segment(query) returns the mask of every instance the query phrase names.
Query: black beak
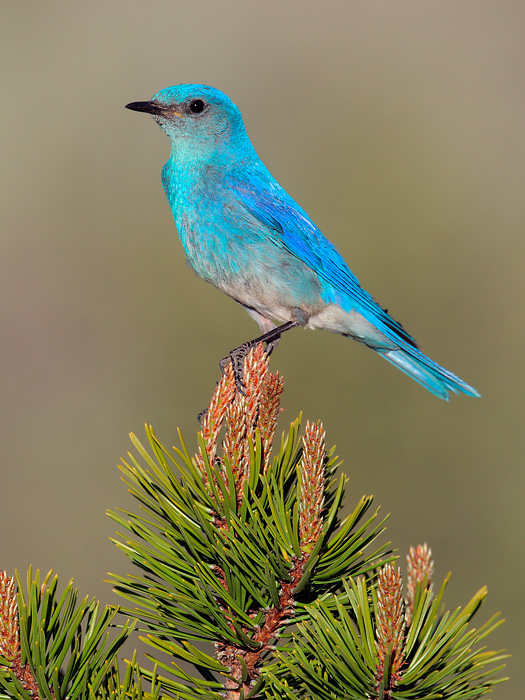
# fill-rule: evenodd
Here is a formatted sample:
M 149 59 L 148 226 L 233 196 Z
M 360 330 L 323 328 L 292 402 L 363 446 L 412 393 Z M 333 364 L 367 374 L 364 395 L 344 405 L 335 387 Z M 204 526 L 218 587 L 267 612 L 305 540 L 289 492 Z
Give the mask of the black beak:
M 148 113 L 154 115 L 162 114 L 166 108 L 162 105 L 154 101 L 144 101 L 142 102 L 133 102 L 126 105 L 125 108 L 135 111 Z

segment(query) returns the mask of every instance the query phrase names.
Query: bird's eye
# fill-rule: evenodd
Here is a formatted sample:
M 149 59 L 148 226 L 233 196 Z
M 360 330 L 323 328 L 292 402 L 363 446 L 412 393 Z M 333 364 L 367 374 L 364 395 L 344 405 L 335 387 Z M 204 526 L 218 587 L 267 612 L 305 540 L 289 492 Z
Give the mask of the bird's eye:
M 192 113 L 197 114 L 201 113 L 204 109 L 205 108 L 205 104 L 203 100 L 199 99 L 194 99 L 196 100 L 191 101 L 189 105 L 189 108 Z

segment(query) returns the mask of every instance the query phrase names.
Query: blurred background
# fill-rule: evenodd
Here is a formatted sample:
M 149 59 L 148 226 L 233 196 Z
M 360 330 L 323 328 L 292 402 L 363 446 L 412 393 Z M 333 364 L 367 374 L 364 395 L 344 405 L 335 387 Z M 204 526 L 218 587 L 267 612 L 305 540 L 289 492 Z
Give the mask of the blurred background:
M 251 140 L 269 169 L 339 249 L 364 286 L 411 332 L 429 355 L 476 387 L 484 399 L 453 397 L 449 404 L 439 401 L 374 354 L 335 335 L 296 330 L 286 335 L 270 363 L 286 377 L 282 428 L 303 409 L 305 418 L 322 420 L 350 478 L 348 503 L 369 492 L 389 518 L 388 536 L 403 558 L 409 546 L 428 541 L 436 558 L 436 581 L 453 572 L 446 599 L 449 606 L 464 605 L 483 584 L 490 589 L 478 623 L 499 609 L 509 621 L 488 641 L 491 648 L 506 648 L 514 655 L 507 666 L 513 680 L 495 690 L 493 698 L 518 697 L 523 686 L 523 566 L 524 243 L 525 4 L 521 2 L 314 2 L 310 0 L 252 2 L 92 0 L 88 3 L 57 1 L 50 3 L 3 3 L 0 48 L 2 80 L 0 313 L 1 335 L 1 569 L 55 568 L 64 583 L 73 576 L 81 591 L 114 603 L 106 573 L 129 571 L 128 563 L 108 540 L 115 528 L 105 509 L 131 506 L 115 465 L 129 448 L 128 431 L 143 435 L 144 422 L 152 423 L 161 441 L 173 445 L 179 425 L 189 446 L 195 445 L 196 415 L 206 404 L 219 376 L 218 360 L 259 330 L 239 306 L 196 278 L 187 267 L 160 181 L 160 170 L 169 153 L 168 140 L 149 117 L 124 110 L 127 102 L 148 99 L 160 88 L 185 81 L 209 84 L 226 91 L 242 110 Z

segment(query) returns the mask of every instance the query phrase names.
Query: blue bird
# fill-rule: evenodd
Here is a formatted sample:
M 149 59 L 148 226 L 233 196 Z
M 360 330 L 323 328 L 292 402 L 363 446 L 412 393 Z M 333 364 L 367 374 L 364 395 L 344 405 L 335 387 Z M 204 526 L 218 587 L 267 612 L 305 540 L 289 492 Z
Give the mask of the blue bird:
M 476 390 L 423 354 L 412 337 L 364 290 L 339 253 L 305 213 L 272 176 L 258 156 L 247 135 L 240 111 L 225 94 L 209 86 L 182 84 L 160 90 L 151 100 L 126 104 L 128 109 L 151 114 L 170 139 L 172 152 L 162 171 L 162 181 L 189 264 L 199 276 L 237 301 L 259 325 L 262 335 L 232 351 L 221 363 L 222 368 L 231 360 L 238 389 L 242 391 L 243 359 L 251 346 L 265 340 L 268 353 L 274 348 L 283 332 L 297 326 L 329 330 L 359 341 L 375 351 L 441 399 L 448 400 L 450 392 L 480 396 Z

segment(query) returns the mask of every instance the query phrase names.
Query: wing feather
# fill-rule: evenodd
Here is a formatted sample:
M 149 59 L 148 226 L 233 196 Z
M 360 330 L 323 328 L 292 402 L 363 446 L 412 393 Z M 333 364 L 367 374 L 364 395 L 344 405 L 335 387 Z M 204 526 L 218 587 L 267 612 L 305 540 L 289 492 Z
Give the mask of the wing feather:
M 276 245 L 284 248 L 314 270 L 329 288 L 326 300 L 338 303 L 347 311 L 355 309 L 392 340 L 417 348 L 417 344 L 400 323 L 396 322 L 373 298 L 361 285 L 333 244 L 329 242 L 307 215 L 272 177 L 269 182 L 267 175 L 264 179 L 252 177 L 248 182 L 244 180 L 240 182 L 232 180 L 230 190 L 254 220 L 253 225 L 266 227 L 266 235 Z

